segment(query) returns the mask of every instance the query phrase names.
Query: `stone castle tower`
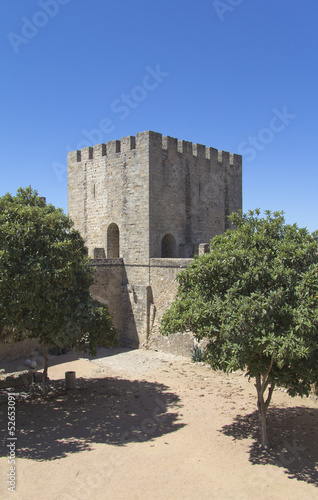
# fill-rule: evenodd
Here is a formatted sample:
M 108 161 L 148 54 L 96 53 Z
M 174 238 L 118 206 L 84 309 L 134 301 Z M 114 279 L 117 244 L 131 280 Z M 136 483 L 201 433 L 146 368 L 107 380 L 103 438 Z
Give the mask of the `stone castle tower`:
M 96 272 L 92 293 L 99 300 L 108 304 L 123 343 L 134 345 L 145 343 L 157 332 L 162 314 L 174 297 L 176 290 L 175 276 L 180 269 L 188 265 L 190 259 L 205 247 L 212 237 L 228 229 L 227 215 L 242 208 L 242 160 L 241 156 L 169 137 L 163 137 L 158 133 L 148 131 L 139 134 L 69 153 L 68 160 L 68 203 L 69 215 L 84 238 Z

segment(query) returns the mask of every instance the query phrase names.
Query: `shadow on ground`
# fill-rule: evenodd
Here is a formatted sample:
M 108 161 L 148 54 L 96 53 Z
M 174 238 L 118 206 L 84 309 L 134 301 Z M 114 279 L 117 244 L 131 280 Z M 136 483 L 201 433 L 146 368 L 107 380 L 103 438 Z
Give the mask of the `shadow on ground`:
M 50 381 L 51 392 L 44 398 L 37 396 L 24 398 L 18 395 L 16 401 L 17 457 L 38 460 L 52 460 L 65 457 L 69 454 L 92 449 L 92 444 L 101 443 L 122 446 L 129 442 L 143 442 L 176 431 L 186 425 L 178 421 L 178 409 L 181 405 L 178 396 L 168 390 L 169 388 L 163 384 L 112 378 L 77 379 L 78 388 L 67 392 L 60 381 Z M 4 414 L 0 421 L 6 422 L 7 404 L 7 395 L 2 391 L 0 409 Z M 2 448 L 0 456 L 7 456 L 5 432 L 2 425 Z
M 272 448 L 267 451 L 262 450 L 260 446 L 259 421 L 257 411 L 245 416 L 236 416 L 232 424 L 224 426 L 220 431 L 226 435 L 232 437 L 236 440 L 248 439 L 252 438 L 254 441 L 250 448 L 250 461 L 252 464 L 275 465 L 279 467 L 283 467 L 289 478 L 294 478 L 318 486 L 318 409 L 299 406 L 291 408 L 272 408 L 268 410 L 268 424 L 270 431 L 269 433 L 272 444 Z

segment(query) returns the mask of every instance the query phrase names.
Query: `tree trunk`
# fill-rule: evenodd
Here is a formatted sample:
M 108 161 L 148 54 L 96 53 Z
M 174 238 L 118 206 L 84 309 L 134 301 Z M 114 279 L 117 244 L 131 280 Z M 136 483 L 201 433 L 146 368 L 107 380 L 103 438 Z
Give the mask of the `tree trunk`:
M 43 373 L 42 390 L 44 396 L 46 393 L 46 384 L 48 369 L 48 346 L 45 342 L 44 345 L 44 366 Z
M 261 439 L 261 447 L 264 449 L 269 449 L 271 445 L 270 440 L 268 434 L 266 413 L 271 400 L 272 395 L 274 388 L 274 383 L 269 387 L 267 400 L 264 402 L 264 393 L 267 387 L 269 382 L 268 378 L 262 381 L 261 380 L 261 375 L 256 375 L 256 385 L 258 400 L 257 404 L 258 408 Z
M 261 445 L 263 449 L 268 449 L 270 446 L 270 442 L 268 434 L 267 425 L 266 409 L 264 404 L 263 397 L 261 397 L 261 401 L 259 398 L 258 401 L 259 420 L 261 439 Z

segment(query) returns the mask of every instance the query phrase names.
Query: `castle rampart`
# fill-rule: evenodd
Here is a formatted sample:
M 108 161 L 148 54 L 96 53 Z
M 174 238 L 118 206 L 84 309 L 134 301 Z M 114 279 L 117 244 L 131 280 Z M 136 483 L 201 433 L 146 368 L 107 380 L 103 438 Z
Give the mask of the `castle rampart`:
M 237 162 L 241 163 L 241 156 L 236 154 L 231 154 L 226 151 L 220 150 L 200 144 L 182 140 L 168 136 L 153 132 L 138 133 L 136 137 L 132 136 L 123 137 L 119 140 L 110 141 L 89 147 L 82 148 L 81 150 L 75 150 L 68 153 L 68 159 L 70 163 L 79 162 L 86 160 L 95 159 L 104 156 L 120 153 L 124 153 L 139 148 L 135 145 L 143 143 L 137 139 L 142 139 L 144 135 L 149 136 L 149 147 L 156 143 L 158 139 L 161 144 L 162 149 L 189 156 L 193 156 L 223 163 L 227 163 L 234 166 Z

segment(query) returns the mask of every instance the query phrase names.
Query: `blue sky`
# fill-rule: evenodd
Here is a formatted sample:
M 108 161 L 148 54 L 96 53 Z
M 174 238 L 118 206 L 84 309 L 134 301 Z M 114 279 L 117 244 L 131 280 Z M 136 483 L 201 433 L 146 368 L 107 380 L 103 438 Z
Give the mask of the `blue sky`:
M 114 1 L 96 0 L 16 0 L 1 3 L 0 29 L 1 83 L 1 130 L 0 195 L 8 192 L 15 193 L 18 187 L 30 185 L 49 201 L 67 211 L 67 190 L 66 159 L 67 151 L 102 142 L 149 130 L 243 155 L 243 209 L 257 208 L 285 211 L 287 222 L 296 222 L 312 231 L 318 228 L 317 211 L 318 165 L 316 146 L 318 134 L 317 116 L 318 104 L 317 26 L 318 4 L 316 0 L 223 0 L 171 1 L 121 0 Z

